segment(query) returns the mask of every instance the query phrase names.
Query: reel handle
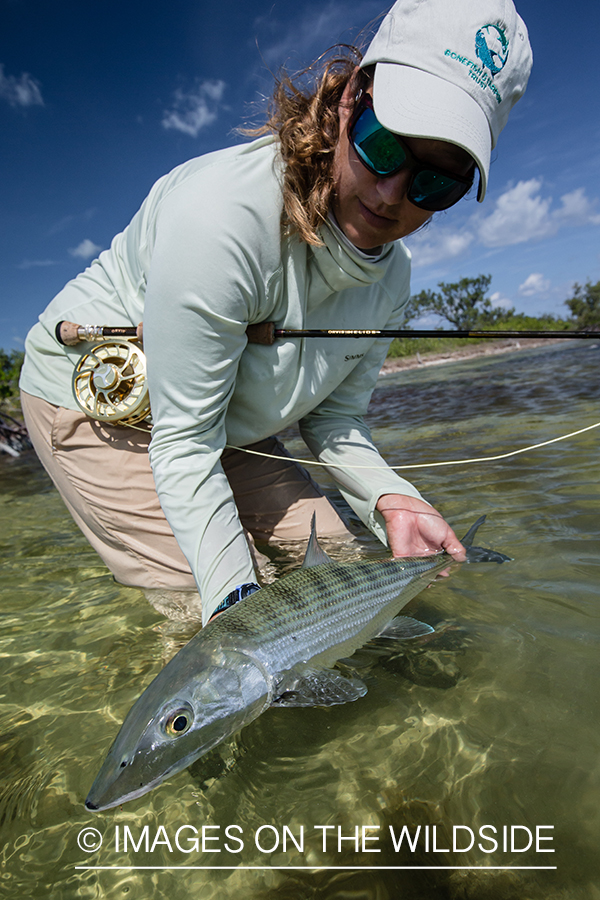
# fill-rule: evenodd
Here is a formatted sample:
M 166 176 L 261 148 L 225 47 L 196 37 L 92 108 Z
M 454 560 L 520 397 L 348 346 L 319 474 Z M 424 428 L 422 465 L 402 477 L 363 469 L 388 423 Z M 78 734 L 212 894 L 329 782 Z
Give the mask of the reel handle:
M 139 322 L 138 326 L 104 326 L 80 325 L 62 320 L 56 324 L 55 335 L 59 343 L 65 346 L 75 346 L 81 342 L 91 343 L 99 340 L 111 338 L 121 338 L 132 341 L 142 342 L 143 334 L 143 324 Z

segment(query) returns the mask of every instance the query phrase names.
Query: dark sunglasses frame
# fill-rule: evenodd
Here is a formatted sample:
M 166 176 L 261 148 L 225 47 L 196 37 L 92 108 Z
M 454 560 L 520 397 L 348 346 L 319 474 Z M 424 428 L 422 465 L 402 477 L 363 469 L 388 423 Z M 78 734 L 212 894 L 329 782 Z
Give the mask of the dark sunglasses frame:
M 361 92 L 356 99 L 356 104 L 348 126 L 347 132 L 349 141 L 361 163 L 373 174 L 380 178 L 390 177 L 405 168 L 409 169 L 411 176 L 407 190 L 407 197 L 412 204 L 428 211 L 440 211 L 449 208 L 462 199 L 472 186 L 474 179 L 474 173 L 469 177 L 458 176 L 431 165 L 419 161 L 406 144 L 401 136 L 388 130 L 376 120 L 381 132 L 393 138 L 399 145 L 405 156 L 404 160 L 390 171 L 379 171 L 356 139 L 356 131 L 360 119 L 366 111 L 370 110 L 376 119 L 372 98 L 367 92 Z M 432 196 L 415 199 L 419 191 L 419 187 L 415 185 L 416 178 L 423 172 L 448 179 L 453 183 L 449 188 L 446 198 L 434 195 L 438 192 L 432 192 Z

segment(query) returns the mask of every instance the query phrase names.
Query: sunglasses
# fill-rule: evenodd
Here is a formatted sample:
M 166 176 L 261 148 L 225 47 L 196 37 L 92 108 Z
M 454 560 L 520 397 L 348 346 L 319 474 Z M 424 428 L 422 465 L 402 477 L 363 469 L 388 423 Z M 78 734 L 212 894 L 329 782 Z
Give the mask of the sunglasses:
M 412 172 L 407 192 L 408 200 L 419 208 L 430 211 L 439 211 L 447 209 L 459 201 L 468 191 L 473 183 L 473 177 L 462 177 L 450 174 L 431 165 L 420 162 L 414 155 L 399 135 L 391 132 L 382 126 L 375 116 L 372 99 L 369 94 L 363 93 L 358 100 L 348 127 L 348 138 L 361 163 L 376 176 L 385 178 L 395 174 L 404 168 L 408 168 Z

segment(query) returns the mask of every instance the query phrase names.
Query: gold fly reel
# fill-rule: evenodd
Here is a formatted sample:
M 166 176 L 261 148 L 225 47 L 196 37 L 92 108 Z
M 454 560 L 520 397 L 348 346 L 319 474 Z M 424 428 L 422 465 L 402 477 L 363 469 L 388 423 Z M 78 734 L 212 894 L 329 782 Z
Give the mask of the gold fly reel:
M 114 424 L 138 427 L 143 422 L 148 429 L 151 423 L 143 421 L 149 419 L 150 409 L 146 376 L 146 358 L 140 347 L 127 340 L 108 340 L 99 343 L 80 359 L 73 376 L 73 388 L 76 401 L 85 414 L 97 420 Z

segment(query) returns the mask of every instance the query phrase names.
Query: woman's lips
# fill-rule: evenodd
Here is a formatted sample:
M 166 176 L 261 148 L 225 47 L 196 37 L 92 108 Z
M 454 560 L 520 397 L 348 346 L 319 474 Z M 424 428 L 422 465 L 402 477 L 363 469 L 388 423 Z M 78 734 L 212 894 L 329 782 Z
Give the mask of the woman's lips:
M 396 221 L 389 217 L 378 214 L 374 212 L 359 199 L 358 198 L 359 208 L 364 219 L 371 225 L 377 228 L 388 228 Z

